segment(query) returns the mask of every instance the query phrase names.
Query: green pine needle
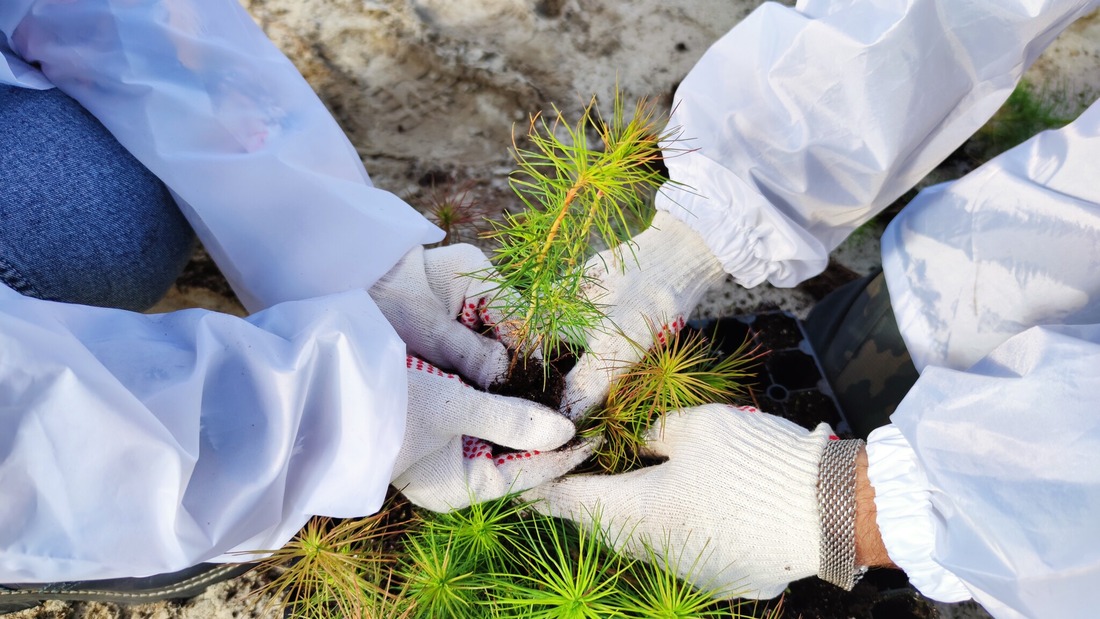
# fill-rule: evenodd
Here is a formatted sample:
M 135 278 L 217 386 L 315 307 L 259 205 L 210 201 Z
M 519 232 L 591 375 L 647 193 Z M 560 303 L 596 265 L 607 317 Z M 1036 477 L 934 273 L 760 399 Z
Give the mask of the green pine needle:
M 645 560 L 635 563 L 631 572 L 631 596 L 639 614 L 633 615 L 641 619 L 706 619 L 731 616 L 730 602 L 715 601 L 723 592 L 710 589 L 707 583 L 694 582 L 698 564 L 702 556 L 694 557 L 689 566 L 684 563 L 683 550 L 673 549 L 667 538 L 662 546 L 662 552 L 658 552 L 650 545 L 644 545 Z M 685 579 L 677 575 L 682 565 L 687 567 Z
M 312 518 L 295 538 L 284 547 L 272 553 L 260 564 L 273 568 L 279 575 L 258 593 L 283 599 L 290 616 L 308 619 L 332 617 L 336 614 L 347 617 L 367 616 L 370 610 L 386 603 L 391 596 L 383 584 L 394 557 L 384 549 L 387 541 L 403 524 L 389 522 L 384 512 L 367 518 L 341 521 L 319 517 Z
M 289 545 L 267 561 L 280 576 L 264 590 L 285 604 L 288 617 L 314 618 L 343 617 L 370 619 L 402 619 L 433 618 L 482 619 L 632 617 L 741 617 L 739 601 L 716 601 L 705 583 L 690 584 L 676 577 L 680 561 L 670 561 L 671 552 L 650 553 L 645 563 L 617 555 L 596 535 L 567 521 L 540 515 L 510 496 L 449 513 L 422 513 L 413 520 L 404 520 L 409 505 L 398 501 L 388 502 L 382 513 L 366 519 L 347 522 L 315 517 Z M 594 530 L 601 529 L 598 516 Z
M 412 604 L 414 617 L 426 619 L 479 619 L 485 616 L 480 607 L 480 598 L 487 586 L 470 564 L 457 559 L 452 539 L 429 535 L 416 535 L 406 539 L 403 549 L 404 553 L 396 570 L 397 577 L 405 583 L 401 594 Z
M 645 436 L 654 420 L 672 411 L 712 403 L 734 403 L 748 396 L 747 382 L 753 375 L 753 368 L 764 353 L 747 338 L 735 351 L 721 359 L 715 357 L 706 338 L 697 331 L 681 331 L 649 349 L 638 362 L 630 366 L 612 385 L 605 406 L 587 417 L 580 433 L 586 437 L 602 436 L 603 440 L 596 453 L 597 462 L 604 472 L 616 473 L 634 469 L 640 465 L 639 453 L 645 443 Z M 654 331 L 652 341 L 659 341 Z
M 474 502 L 466 508 L 446 513 L 436 513 L 425 516 L 424 523 L 416 534 L 434 536 L 451 540 L 453 552 L 458 559 L 484 572 L 500 572 L 506 570 L 514 562 L 516 549 L 521 542 L 522 530 L 519 515 L 526 510 L 526 505 L 516 500 L 513 494 L 499 499 L 480 503 Z
M 527 574 L 511 574 L 512 586 L 500 587 L 493 601 L 503 616 L 536 619 L 598 619 L 624 616 L 622 610 L 624 596 L 619 574 L 633 562 L 611 552 L 591 533 L 560 520 L 543 517 L 524 520 L 524 535 L 527 542 L 523 549 Z
M 644 221 L 651 215 L 650 196 L 664 181 L 657 164 L 663 157 L 659 142 L 674 143 L 676 131 L 662 131 L 652 105 L 641 100 L 627 121 L 622 99 L 617 95 L 610 122 L 604 122 L 593 100 L 575 125 L 569 125 L 557 109 L 552 123 L 540 116 L 532 117 L 527 136 L 528 147 L 513 146 L 517 167 L 509 183 L 526 208 L 519 214 L 507 216 L 485 235 L 499 243 L 493 254 L 494 271 L 483 276 L 501 288 L 517 290 L 518 296 L 494 299 L 494 307 L 512 323 L 521 358 L 541 350 L 544 359 L 552 359 L 561 340 L 572 353 L 578 353 L 588 331 L 597 327 L 604 314 L 602 308 L 585 297 L 584 290 L 594 284 L 584 265 L 597 246 L 618 248 L 629 236 L 632 223 Z M 588 129 L 597 128 L 597 140 L 590 140 Z

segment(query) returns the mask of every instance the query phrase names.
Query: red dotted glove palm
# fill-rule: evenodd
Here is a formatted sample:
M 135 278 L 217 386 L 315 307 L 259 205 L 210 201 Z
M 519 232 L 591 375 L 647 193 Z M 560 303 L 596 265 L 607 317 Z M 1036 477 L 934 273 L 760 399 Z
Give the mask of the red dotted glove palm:
M 552 452 L 573 437 L 575 429 L 572 423 L 555 410 L 521 399 L 490 394 L 466 385 L 457 375 L 446 373 L 418 358 L 408 357 L 408 412 L 406 433 L 391 480 L 414 504 L 436 511 L 446 511 L 527 489 L 565 474 L 590 455 L 590 449 L 583 445 Z M 510 451 L 494 455 L 493 444 Z

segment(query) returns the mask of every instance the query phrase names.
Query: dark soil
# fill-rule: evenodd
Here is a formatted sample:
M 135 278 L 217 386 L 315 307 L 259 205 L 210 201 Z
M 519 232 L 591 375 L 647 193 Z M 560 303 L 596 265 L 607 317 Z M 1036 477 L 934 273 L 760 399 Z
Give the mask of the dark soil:
M 792 582 L 782 599 L 783 617 L 807 619 L 934 619 L 937 615 L 932 603 L 918 594 L 910 587 L 903 573 L 895 570 L 877 570 L 868 573 L 849 593 L 815 577 Z
M 754 339 L 767 350 L 775 352 L 785 349 L 797 347 L 803 336 L 797 322 L 786 314 L 778 312 L 758 314 L 747 321 Z
M 488 391 L 500 395 L 527 399 L 554 409 L 559 409 L 564 392 L 564 373 L 557 363 L 543 364 L 538 358 L 514 359 L 507 380 L 490 386 Z
M 832 397 L 802 331 L 799 321 L 785 312 L 773 311 L 745 317 L 727 318 L 689 323 L 689 327 L 697 329 L 710 337 L 719 356 L 730 353 L 748 336 L 766 352 L 762 362 L 755 366 L 754 376 L 750 379 L 752 404 L 763 411 L 786 418 L 808 429 L 812 429 L 822 422 L 828 423 L 843 436 L 847 428 L 838 406 Z

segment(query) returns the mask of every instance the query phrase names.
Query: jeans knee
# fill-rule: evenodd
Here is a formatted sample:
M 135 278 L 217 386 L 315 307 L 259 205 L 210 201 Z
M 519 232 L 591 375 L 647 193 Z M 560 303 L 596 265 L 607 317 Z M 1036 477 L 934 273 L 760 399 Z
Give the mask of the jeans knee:
M 60 91 L 34 91 L 0 86 L 0 158 L 0 281 L 25 294 L 45 299 L 137 310 L 146 309 L 162 297 L 183 268 L 194 246 L 194 234 L 163 184 L 115 140 L 89 113 Z

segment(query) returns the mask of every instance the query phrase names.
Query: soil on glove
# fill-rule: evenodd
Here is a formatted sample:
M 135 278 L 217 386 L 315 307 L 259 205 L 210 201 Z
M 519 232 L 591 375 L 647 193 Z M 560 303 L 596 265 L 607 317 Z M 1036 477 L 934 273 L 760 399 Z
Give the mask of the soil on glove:
M 490 386 L 488 391 L 500 395 L 527 399 L 557 410 L 560 406 L 564 391 L 564 372 L 558 368 L 563 366 L 558 363 L 543 364 L 538 358 L 516 359 L 512 365 L 507 379 L 501 383 Z

